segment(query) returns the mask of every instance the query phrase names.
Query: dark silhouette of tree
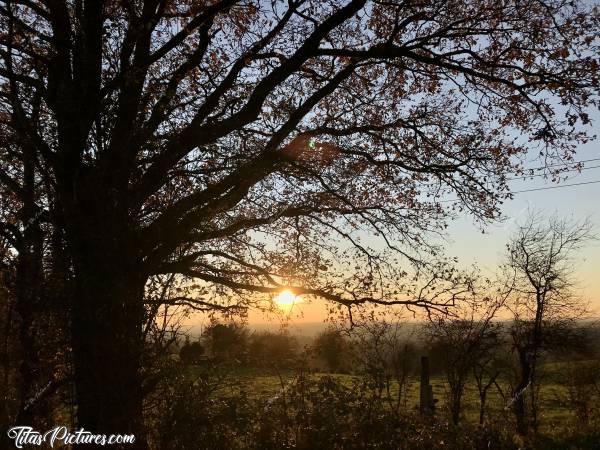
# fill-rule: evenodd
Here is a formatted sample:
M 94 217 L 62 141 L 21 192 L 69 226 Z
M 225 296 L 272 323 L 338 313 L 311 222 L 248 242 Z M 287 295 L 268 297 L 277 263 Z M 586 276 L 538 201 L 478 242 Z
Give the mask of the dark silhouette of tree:
M 462 279 L 430 262 L 440 251 L 426 241 L 427 232 L 439 232 L 452 209 L 466 209 L 484 221 L 496 217 L 499 201 L 509 196 L 505 174 L 520 170 L 519 157 L 532 145 L 547 161 L 558 155 L 570 160 L 573 142 L 585 140 L 577 125 L 589 123 L 585 110 L 595 101 L 597 82 L 596 13 L 562 1 L 454 2 L 307 1 L 269 2 L 234 1 L 188 2 L 173 0 L 115 1 L 13 0 L 0 6 L 0 125 L 3 135 L 0 175 L 3 203 L 1 232 L 23 263 L 24 277 L 37 277 L 49 260 L 29 257 L 40 249 L 39 238 L 23 239 L 36 229 L 24 226 L 38 210 L 44 212 L 47 229 L 42 240 L 62 256 L 55 259 L 66 284 L 64 309 L 69 312 L 78 424 L 95 432 L 136 434 L 138 447 L 144 448 L 142 364 L 145 285 L 151 277 L 174 274 L 199 285 L 194 294 L 170 298 L 200 309 L 235 310 L 250 305 L 256 293 L 277 293 L 284 285 L 298 294 L 318 295 L 349 309 L 367 303 L 407 305 L 444 309 L 462 288 Z M 415 291 L 406 280 L 407 262 L 429 279 L 428 289 Z M 357 228 L 379 236 L 387 251 L 376 251 L 357 241 Z M 439 202 L 448 193 L 457 203 Z M 38 283 L 25 290 L 35 296 Z M 528 145 L 510 136 L 525 136 Z
M 337 373 L 344 369 L 344 365 L 348 357 L 348 342 L 338 330 L 334 329 L 328 329 L 317 335 L 313 343 L 314 352 L 325 362 L 329 371 L 333 373 Z
M 472 371 L 476 386 L 479 398 L 479 425 L 483 426 L 485 422 L 487 403 L 489 391 L 494 387 L 499 388 L 498 379 L 506 370 L 504 339 L 502 339 L 503 329 L 500 325 L 495 325 L 496 333 L 489 333 L 484 346 L 488 348 L 475 363 Z M 501 396 L 504 393 L 500 392 Z
M 517 230 L 507 245 L 507 260 L 504 270 L 514 286 L 512 298 L 507 304 L 514 318 L 510 330 L 512 346 L 518 360 L 518 378 L 513 390 L 512 404 L 516 419 L 517 432 L 525 436 L 530 428 L 537 429 L 538 360 L 550 350 L 555 351 L 561 348 L 577 348 L 581 342 L 581 329 L 576 326 L 575 321 L 585 317 L 587 304 L 573 292 L 575 259 L 576 252 L 594 238 L 591 224 L 586 221 L 580 223 L 553 217 L 548 218 L 534 211 Z
M 10 291 L 9 286 L 12 275 L 11 267 L 8 263 L 7 248 L 0 248 L 0 363 L 0 377 L 3 388 L 0 394 L 0 427 L 7 429 L 9 428 L 13 418 L 16 414 L 15 399 L 15 388 L 14 377 L 17 365 L 15 362 L 17 353 L 14 336 L 15 323 L 14 325 L 14 299 Z M 8 436 L 3 436 L 0 440 L 0 449 L 9 448 L 9 443 Z
M 410 392 L 410 379 L 415 373 L 418 367 L 419 353 L 414 343 L 412 333 L 402 317 L 395 317 L 393 322 L 388 318 L 380 317 L 375 320 L 371 318 L 359 322 L 350 332 L 351 338 L 348 349 L 352 356 L 352 366 L 353 372 L 362 374 L 372 387 L 378 398 L 384 398 L 393 412 L 399 417 L 402 408 L 407 409 Z
M 497 297 L 475 298 L 453 309 L 453 317 L 439 317 L 428 325 L 426 329 L 430 342 L 432 358 L 442 370 L 448 384 L 448 407 L 453 423 L 458 425 L 462 411 L 462 401 L 466 385 L 474 371 L 481 370 L 481 366 L 485 364 L 490 354 L 498 350 L 500 340 L 499 335 L 499 325 L 492 322 L 507 297 L 507 292 Z M 482 420 L 485 407 L 486 392 L 489 386 L 479 388 L 480 398 L 480 420 Z
M 182 362 L 187 365 L 196 364 L 201 361 L 202 356 L 204 356 L 204 348 L 200 342 L 196 341 L 192 342 L 186 341 L 180 350 L 179 355 Z
M 27 423 L 43 428 L 52 423 L 52 407 L 50 398 L 66 380 L 66 350 L 68 346 L 66 328 L 68 315 L 64 281 L 69 277 L 69 271 L 65 269 L 60 240 L 60 229 L 53 229 L 49 223 L 49 216 L 53 208 L 48 203 L 47 191 L 39 185 L 44 182 L 34 156 L 35 151 L 30 144 L 19 142 L 15 132 L 3 122 L 0 126 L 0 152 L 2 164 L 0 172 L 0 307 L 3 311 L 2 330 L 3 335 L 0 362 L 3 367 L 3 382 L 6 394 L 3 400 L 3 415 L 8 424 Z M 5 408 L 10 403 L 19 406 Z
M 223 324 L 221 323 L 214 323 L 203 332 L 207 345 L 210 349 L 213 357 L 222 361 L 230 361 L 245 362 L 247 357 L 248 337 L 248 331 L 245 327 L 232 323 Z
M 298 354 L 298 342 L 294 337 L 287 333 L 281 332 L 277 333 L 269 332 L 253 333 L 249 338 L 248 349 L 248 358 L 256 365 L 277 368 L 275 369 L 292 367 Z

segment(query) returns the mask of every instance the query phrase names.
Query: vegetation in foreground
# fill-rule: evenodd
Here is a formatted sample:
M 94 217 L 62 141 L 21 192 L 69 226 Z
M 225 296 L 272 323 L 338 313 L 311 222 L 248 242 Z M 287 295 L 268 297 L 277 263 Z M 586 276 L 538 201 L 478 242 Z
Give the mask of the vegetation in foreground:
M 597 355 L 579 351 L 568 354 L 548 353 L 540 364 L 538 389 L 535 396 L 525 396 L 527 408 L 537 410 L 537 425 L 526 437 L 519 436 L 510 392 L 513 384 L 518 382 L 513 373 L 515 362 L 505 357 L 511 353 L 505 342 L 494 350 L 496 354 L 494 385 L 489 391 L 481 421 L 481 399 L 477 387 L 476 366 L 468 376 L 458 422 L 453 421 L 452 393 L 447 380 L 448 373 L 432 341 L 426 341 L 426 328 L 380 322 L 344 335 L 334 328 L 323 332 L 301 350 L 295 338 L 285 333 L 250 333 L 243 327 L 217 324 L 207 330 L 200 341 L 183 344 L 179 353 L 187 356 L 173 366 L 172 374 L 161 386 L 153 409 L 162 413 L 147 418 L 153 425 L 149 441 L 158 449 L 417 449 L 573 449 L 590 450 L 599 448 L 600 438 L 600 360 Z M 419 414 L 419 357 L 428 353 L 432 363 L 431 381 L 437 403 L 433 418 Z M 589 327 L 587 335 L 591 347 L 597 348 L 597 328 Z M 511 323 L 500 323 L 501 335 L 507 338 Z
M 585 304 L 572 293 L 572 254 L 592 237 L 589 224 L 531 216 L 508 243 L 506 264 L 501 267 L 503 283 L 493 283 L 494 289 L 475 289 L 472 297 L 463 298 L 451 311 L 432 315 L 426 324 L 409 330 L 406 324 L 371 315 L 351 322 L 351 328 L 331 329 L 320 334 L 301 352 L 294 338 L 287 334 L 251 333 L 243 326 L 215 322 L 206 329 L 200 341 L 184 343 L 175 359 L 180 363 L 167 372 L 147 407 L 147 422 L 152 424 L 149 441 L 158 448 L 215 448 L 430 449 L 598 449 L 600 417 L 600 334 L 596 323 L 575 320 L 586 313 Z M 500 313 L 512 316 L 508 321 L 496 321 Z

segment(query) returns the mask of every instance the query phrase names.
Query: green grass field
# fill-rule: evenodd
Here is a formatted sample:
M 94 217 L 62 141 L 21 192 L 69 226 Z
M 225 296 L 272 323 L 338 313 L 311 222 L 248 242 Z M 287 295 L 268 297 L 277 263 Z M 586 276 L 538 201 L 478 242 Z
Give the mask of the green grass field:
M 250 398 L 259 401 L 265 401 L 280 393 L 287 383 L 293 382 L 298 373 L 291 371 L 278 372 L 254 370 L 238 370 L 228 373 L 227 381 L 220 390 L 223 395 L 234 395 L 243 392 Z M 549 376 L 540 389 L 539 417 L 540 431 L 547 434 L 552 434 L 558 430 L 575 423 L 575 416 L 567 401 L 568 392 L 566 388 L 555 380 L 553 376 Z M 469 380 L 463 396 L 463 420 L 475 424 L 479 419 L 479 396 L 473 380 Z M 511 417 L 511 412 L 496 388 L 492 387 L 488 392 L 486 411 L 488 417 L 494 420 L 505 421 Z M 438 375 L 431 378 L 431 384 L 433 388 L 434 398 L 438 399 L 436 414 L 440 417 L 447 417 L 446 404 L 447 387 L 444 378 Z M 411 377 L 408 382 L 405 396 L 402 401 L 402 408 L 407 412 L 414 411 L 418 408 L 419 396 L 419 385 L 417 377 Z M 360 381 L 359 375 L 335 374 L 318 372 L 308 374 L 312 379 L 316 380 L 324 376 L 329 376 L 349 387 Z M 395 402 L 398 394 L 398 383 L 391 382 L 389 395 Z M 560 371 L 560 365 L 556 365 L 551 371 Z M 383 391 L 383 395 L 388 395 L 387 391 Z

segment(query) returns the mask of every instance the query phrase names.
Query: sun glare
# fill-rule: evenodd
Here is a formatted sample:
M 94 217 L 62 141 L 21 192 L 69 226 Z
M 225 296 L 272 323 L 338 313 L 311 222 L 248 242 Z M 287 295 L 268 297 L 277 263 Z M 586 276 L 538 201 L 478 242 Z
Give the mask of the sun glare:
M 274 298 L 274 302 L 280 307 L 284 308 L 288 308 L 299 302 L 298 297 L 294 293 L 289 290 L 285 290 L 280 293 Z

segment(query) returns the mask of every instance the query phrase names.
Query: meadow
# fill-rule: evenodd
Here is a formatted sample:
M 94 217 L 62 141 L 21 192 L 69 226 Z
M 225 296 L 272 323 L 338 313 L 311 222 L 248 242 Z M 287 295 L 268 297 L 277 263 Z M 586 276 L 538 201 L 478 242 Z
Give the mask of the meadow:
M 215 392 L 225 397 L 239 395 L 241 391 L 250 398 L 260 403 L 284 395 L 288 385 L 294 383 L 299 375 L 297 371 L 267 369 L 261 370 L 250 370 L 238 369 L 227 375 L 227 381 Z M 560 368 L 566 363 L 552 364 L 555 376 L 540 387 L 539 401 L 540 415 L 540 432 L 550 434 L 562 430 L 567 426 L 576 426 L 576 414 L 570 405 L 568 388 L 557 379 L 561 376 Z M 510 420 L 510 408 L 498 390 L 491 390 L 487 399 L 487 418 L 494 420 Z M 477 424 L 479 420 L 479 396 L 475 386 L 466 385 L 463 401 L 463 421 L 472 424 Z M 403 411 L 417 414 L 419 405 L 419 377 L 415 375 L 408 380 L 401 401 Z M 442 375 L 433 375 L 430 380 L 435 398 L 439 401 L 436 406 L 436 416 L 443 418 L 447 416 L 445 400 L 448 393 L 447 383 Z M 349 389 L 364 379 L 359 375 L 322 372 L 303 372 L 303 376 L 315 381 L 328 376 Z M 389 391 L 384 387 L 382 393 L 384 401 L 397 402 L 399 386 L 396 381 L 390 380 Z

